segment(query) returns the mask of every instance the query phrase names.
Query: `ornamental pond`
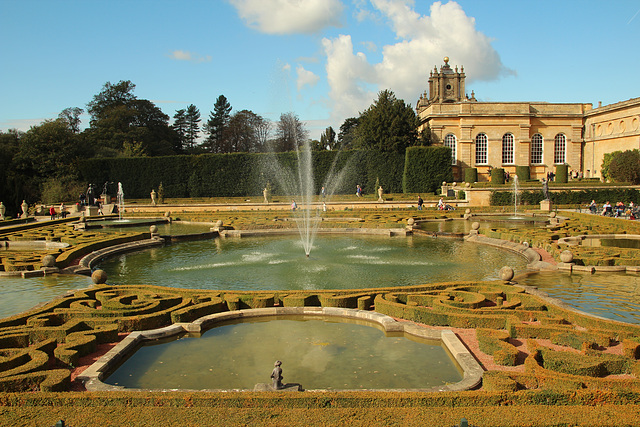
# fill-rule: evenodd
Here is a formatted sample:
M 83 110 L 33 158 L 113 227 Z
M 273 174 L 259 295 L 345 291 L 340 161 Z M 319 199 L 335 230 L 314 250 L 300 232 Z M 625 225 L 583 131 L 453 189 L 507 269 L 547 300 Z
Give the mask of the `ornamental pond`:
M 306 389 L 424 389 L 462 381 L 462 373 L 441 342 L 406 336 L 402 333 L 387 333 L 371 325 L 345 319 L 337 320 L 296 316 L 273 316 L 268 318 L 257 318 L 224 322 L 197 337 L 187 335 L 180 338 L 156 341 L 142 346 L 103 381 L 107 384 L 136 389 L 188 389 L 192 390 L 231 389 L 252 389 L 257 382 L 269 382 L 269 372 L 275 360 L 283 359 L 284 383 L 291 382 L 299 383 Z
M 395 237 L 355 234 L 317 235 L 310 257 L 306 258 L 300 241 L 294 236 L 223 238 L 187 242 L 118 255 L 102 261 L 98 267 L 107 272 L 110 284 L 146 285 L 150 284 L 171 287 L 213 290 L 288 290 L 351 289 L 414 285 L 428 283 L 464 280 L 497 280 L 499 269 L 506 265 L 517 271 L 526 267 L 526 260 L 519 255 L 495 248 L 454 239 L 419 236 Z

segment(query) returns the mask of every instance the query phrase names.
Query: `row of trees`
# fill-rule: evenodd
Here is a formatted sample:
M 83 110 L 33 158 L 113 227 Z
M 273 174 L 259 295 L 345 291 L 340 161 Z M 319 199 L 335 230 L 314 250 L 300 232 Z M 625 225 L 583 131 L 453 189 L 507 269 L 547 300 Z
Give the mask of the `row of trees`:
M 75 199 L 86 187 L 87 183 L 80 183 L 77 168 L 78 159 L 91 158 L 165 156 L 180 154 L 286 151 L 295 150 L 299 144 L 309 140 L 309 133 L 296 114 L 290 112 L 282 114 L 279 121 L 271 122 L 249 110 L 234 111 L 225 95 L 219 95 L 205 123 L 197 106 L 192 104 L 175 112 L 173 120 L 151 101 L 137 98 L 134 93 L 135 85 L 129 80 L 114 83 L 107 82 L 85 107 L 90 118 L 88 127 L 81 131 L 81 117 L 86 110 L 78 107 L 67 108 L 55 119 L 45 121 L 25 132 L 13 130 L 0 131 L 0 200 L 12 210 L 11 206 L 18 206 L 24 199 L 31 203 Z M 416 134 L 417 119 L 412 108 L 387 90 L 381 92 L 375 102 L 357 117 L 345 119 L 337 134 L 331 126 L 323 132 L 319 140 L 311 140 L 313 150 L 365 149 L 402 152 L 409 146 L 430 144 L 428 138 Z

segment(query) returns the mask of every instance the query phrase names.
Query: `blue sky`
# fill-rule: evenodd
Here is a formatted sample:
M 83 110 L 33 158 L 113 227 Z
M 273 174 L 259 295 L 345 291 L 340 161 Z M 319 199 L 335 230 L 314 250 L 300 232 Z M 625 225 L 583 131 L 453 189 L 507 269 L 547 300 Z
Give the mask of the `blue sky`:
M 108 81 L 132 80 L 137 98 L 151 100 L 169 116 L 192 103 L 199 108 L 204 122 L 220 93 L 226 96 L 235 111 L 248 109 L 271 120 L 278 120 L 280 114 L 292 111 L 305 121 L 311 137 L 317 139 L 327 125 L 338 129 L 346 117 L 354 117 L 369 106 L 380 90 L 390 89 L 412 106 L 427 86 L 428 73 L 448 55 L 452 66 L 464 66 L 469 94 L 473 90 L 478 101 L 527 101 L 613 103 L 640 96 L 638 41 L 640 37 L 640 1 L 498 0 L 443 2 L 399 0 L 99 0 L 0 0 L 0 130 L 26 130 L 68 107 L 85 107 Z M 88 126 L 88 116 L 83 116 L 83 127 Z

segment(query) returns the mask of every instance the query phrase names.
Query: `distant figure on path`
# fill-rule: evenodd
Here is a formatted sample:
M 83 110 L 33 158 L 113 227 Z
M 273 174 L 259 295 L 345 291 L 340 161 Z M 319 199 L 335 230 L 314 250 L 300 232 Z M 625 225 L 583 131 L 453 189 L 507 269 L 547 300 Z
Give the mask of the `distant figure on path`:
M 357 187 L 356 192 L 357 197 L 361 197 L 362 193 L 362 189 L 360 185 L 358 183 Z
M 56 216 L 56 212 L 54 206 L 51 206 L 49 210 L 50 218 L 52 220 L 54 220 Z
M 297 208 L 297 203 L 292 199 L 291 207 L 292 211 L 296 212 L 295 211 Z
M 417 202 L 418 206 L 418 210 L 422 211 L 423 202 L 424 204 L 423 200 L 420 195 L 418 195 L 418 199 Z

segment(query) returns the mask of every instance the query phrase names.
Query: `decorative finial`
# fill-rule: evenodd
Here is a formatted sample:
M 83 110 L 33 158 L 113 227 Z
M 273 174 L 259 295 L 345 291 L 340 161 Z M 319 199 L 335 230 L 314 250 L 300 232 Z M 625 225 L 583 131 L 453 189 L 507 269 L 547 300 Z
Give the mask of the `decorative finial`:
M 445 66 L 446 65 L 448 65 L 449 59 L 449 57 L 448 56 L 444 57 Z

